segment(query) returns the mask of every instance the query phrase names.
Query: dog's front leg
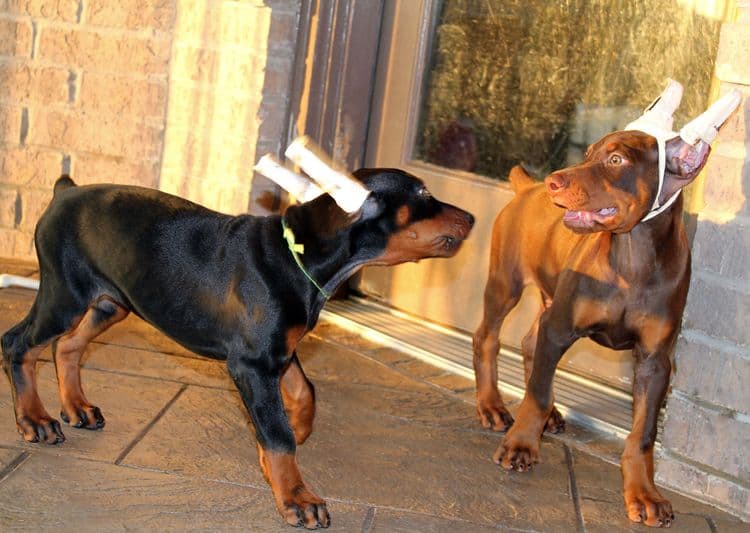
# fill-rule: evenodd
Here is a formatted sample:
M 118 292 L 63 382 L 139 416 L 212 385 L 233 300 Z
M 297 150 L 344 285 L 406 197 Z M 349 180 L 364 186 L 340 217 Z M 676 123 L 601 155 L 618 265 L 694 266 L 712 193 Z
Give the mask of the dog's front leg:
M 284 367 L 259 363 L 264 358 L 252 357 L 230 357 L 228 368 L 255 426 L 260 465 L 263 472 L 272 489 L 277 508 L 287 523 L 296 527 L 303 526 L 309 529 L 329 526 L 330 520 L 325 501 L 308 488 L 301 476 L 296 460 L 296 449 L 295 436 L 290 426 L 285 412 L 280 389 L 280 378 Z
M 576 338 L 567 320 L 554 319 L 552 311 L 553 307 L 544 312 L 540 319 L 538 336 L 533 361 L 533 368 L 527 384 L 525 395 L 517 412 L 515 422 L 506 435 L 493 456 L 493 460 L 507 470 L 526 471 L 532 469 L 532 465 L 539 462 L 539 452 L 541 436 L 553 409 L 552 381 L 556 367 L 560 359 Z
M 633 426 L 625 444 L 625 449 L 621 458 L 621 466 L 624 483 L 624 498 L 629 519 L 635 522 L 643 522 L 649 526 L 655 527 L 670 526 L 674 516 L 670 502 L 661 496 L 654 484 L 653 448 L 656 436 L 658 415 L 668 387 L 671 369 L 669 354 L 671 343 L 651 353 L 646 352 L 642 345 L 636 345 L 634 352 L 636 363 L 633 391 Z

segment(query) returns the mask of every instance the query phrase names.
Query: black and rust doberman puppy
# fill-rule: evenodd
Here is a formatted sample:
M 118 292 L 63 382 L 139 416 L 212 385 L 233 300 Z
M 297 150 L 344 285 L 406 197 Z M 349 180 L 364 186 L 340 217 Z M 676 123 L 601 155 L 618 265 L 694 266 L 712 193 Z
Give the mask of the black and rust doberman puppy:
M 88 342 L 133 312 L 188 349 L 207 357 L 224 360 L 255 426 L 261 469 L 271 486 L 278 509 L 288 524 L 310 528 L 329 526 L 327 506 L 301 479 L 294 451 L 311 433 L 315 407 L 313 387 L 303 372 L 294 348 L 315 324 L 328 294 L 364 265 L 390 265 L 433 257 L 452 257 L 473 227 L 473 215 L 434 198 L 418 178 L 395 169 L 363 169 L 355 174 L 371 192 L 358 212 L 351 215 L 340 209 L 328 194 L 287 209 L 283 217 L 226 216 L 169 194 L 138 187 L 106 185 L 76 186 L 66 175 L 56 182 L 53 199 L 38 223 L 35 237 L 41 277 L 38 295 L 27 317 L 2 336 L 3 364 L 11 382 L 18 430 L 26 441 L 56 444 L 65 440 L 59 423 L 47 413 L 37 392 L 35 366 L 42 348 L 51 341 L 62 405 L 61 418 L 74 427 L 96 429 L 105 426 L 101 411 L 87 400 L 80 384 L 79 361 Z M 284 233 L 305 248 L 301 260 L 306 273 L 296 262 Z
M 538 461 L 540 439 L 544 430 L 558 432 L 565 424 L 553 405 L 552 378 L 560 358 L 576 339 L 586 337 L 613 349 L 633 349 L 636 362 L 633 391 L 633 424 L 621 460 L 626 508 L 630 519 L 654 526 L 669 526 L 674 516 L 669 502 L 659 494 L 653 480 L 653 452 L 658 414 L 668 387 L 671 369 L 671 354 L 681 321 L 690 279 L 690 251 L 683 224 L 681 195 L 668 209 L 644 222 L 658 192 L 658 151 L 656 138 L 639 131 L 619 131 L 606 136 L 590 147 L 582 163 L 550 174 L 543 183 L 536 183 L 518 166 L 509 175 L 517 195 L 497 217 L 493 232 L 489 274 L 484 301 L 484 318 L 473 338 L 479 416 L 484 426 L 509 431 L 492 458 L 504 468 L 525 471 Z M 496 362 L 499 345 L 498 336 L 504 317 L 517 304 L 524 286 L 534 284 L 541 290 L 542 302 L 537 319 L 521 344 L 528 387 L 514 421 L 504 405 L 497 387 Z M 660 205 L 695 178 L 707 159 L 708 147 L 699 158 L 679 136 L 666 142 L 666 171 L 659 199 Z

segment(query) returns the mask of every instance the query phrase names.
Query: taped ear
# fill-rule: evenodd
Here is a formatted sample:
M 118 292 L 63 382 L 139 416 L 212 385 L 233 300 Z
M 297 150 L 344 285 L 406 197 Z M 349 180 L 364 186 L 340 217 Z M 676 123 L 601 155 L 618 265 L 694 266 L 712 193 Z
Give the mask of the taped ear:
M 301 202 L 307 202 L 325 193 L 307 178 L 292 171 L 283 166 L 272 154 L 266 154 L 259 160 L 254 169 L 258 173 L 270 179 L 283 188 L 291 195 Z
M 666 156 L 666 167 L 663 182 L 658 200 L 661 205 L 673 195 L 693 181 L 698 175 L 707 161 L 710 150 L 710 145 L 702 141 L 697 142 L 695 146 L 687 142 L 683 138 L 678 136 L 666 142 L 665 148 Z
M 330 195 L 342 209 L 349 213 L 354 213 L 361 209 L 371 192 L 351 176 L 346 173 L 333 169 L 328 159 L 308 136 L 302 136 L 294 140 L 285 152 L 286 157 L 295 163 L 319 184 L 320 188 Z

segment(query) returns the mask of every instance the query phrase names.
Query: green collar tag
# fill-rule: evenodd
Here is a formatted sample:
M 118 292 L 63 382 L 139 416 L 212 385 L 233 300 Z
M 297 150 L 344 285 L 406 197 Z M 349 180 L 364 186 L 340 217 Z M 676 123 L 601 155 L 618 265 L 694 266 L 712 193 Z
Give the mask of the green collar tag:
M 283 231 L 283 237 L 287 242 L 290 251 L 296 263 L 302 272 L 308 279 L 319 291 L 323 295 L 325 299 L 329 299 L 330 295 L 326 290 L 317 283 L 309 273 L 303 264 L 299 256 L 300 254 L 304 254 L 304 245 L 296 243 L 294 234 L 291 228 L 288 227 L 283 216 L 281 220 Z

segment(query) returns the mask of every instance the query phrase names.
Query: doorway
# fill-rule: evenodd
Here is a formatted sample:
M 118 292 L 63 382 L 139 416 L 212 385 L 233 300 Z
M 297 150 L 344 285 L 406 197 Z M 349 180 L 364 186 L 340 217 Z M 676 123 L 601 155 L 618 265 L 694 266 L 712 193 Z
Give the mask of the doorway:
M 389 268 L 366 268 L 355 283 L 355 290 L 413 317 L 470 334 L 480 322 L 492 224 L 496 215 L 514 195 L 505 178 L 510 167 L 521 162 L 540 178 L 551 171 L 580 160 L 588 144 L 632 121 L 662 89 L 668 76 L 678 80 L 686 87 L 676 124 L 704 110 L 709 96 L 721 21 L 728 8 L 724 3 L 695 0 L 582 1 L 548 2 L 541 0 L 413 0 L 385 2 L 373 107 L 370 119 L 366 160 L 368 166 L 398 166 L 422 178 L 435 196 L 473 212 L 477 220 L 473 234 L 456 257 L 447 261 L 435 260 Z M 571 347 L 560 368 L 620 391 L 630 391 L 632 382 L 631 354 L 605 349 L 586 339 Z M 538 294 L 528 289 L 519 307 L 506 319 L 501 335 L 504 346 L 518 348 L 538 309 Z M 464 355 L 470 367 L 471 350 Z M 518 224 L 533 224 L 533 220 L 520 220 Z

